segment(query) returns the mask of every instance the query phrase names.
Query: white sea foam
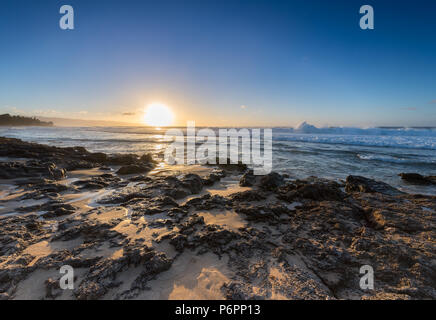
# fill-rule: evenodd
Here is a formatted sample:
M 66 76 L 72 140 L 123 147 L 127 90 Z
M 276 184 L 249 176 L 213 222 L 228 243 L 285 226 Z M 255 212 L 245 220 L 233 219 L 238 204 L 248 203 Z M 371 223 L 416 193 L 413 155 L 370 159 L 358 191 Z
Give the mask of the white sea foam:
M 368 146 L 381 147 L 410 148 L 432 150 L 436 150 L 436 130 L 429 128 L 425 129 L 409 128 L 365 128 L 343 127 L 338 127 L 318 128 L 304 122 L 296 128 L 283 128 L 274 130 L 274 141 L 294 141 L 316 143 L 341 144 L 346 145 Z
M 387 136 L 405 136 L 436 137 L 436 128 L 406 128 L 408 127 L 400 128 L 379 128 L 375 127 L 371 128 L 347 127 L 329 127 L 319 128 L 310 124 L 304 122 L 295 128 L 290 128 L 290 132 L 294 133 L 317 134 L 324 134 L 347 135 L 364 135 Z

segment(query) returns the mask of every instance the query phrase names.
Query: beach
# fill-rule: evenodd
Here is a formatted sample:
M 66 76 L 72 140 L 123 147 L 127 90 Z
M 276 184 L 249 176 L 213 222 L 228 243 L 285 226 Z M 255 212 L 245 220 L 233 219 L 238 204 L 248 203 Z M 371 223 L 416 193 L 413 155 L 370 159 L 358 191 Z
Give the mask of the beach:
M 0 299 L 329 299 L 436 299 L 434 253 L 436 197 L 431 188 L 436 181 L 429 166 L 422 175 L 395 175 L 398 185 L 392 186 L 382 179 L 351 174 L 342 179 L 311 176 L 298 177 L 282 171 L 256 177 L 246 165 L 167 166 L 161 163 L 159 155 L 163 147 L 154 142 L 150 152 L 118 153 L 114 141 L 105 141 L 114 147 L 114 152 L 103 152 L 98 149 L 98 141 L 93 142 L 94 148 L 67 146 L 60 147 L 0 137 Z M 59 288 L 60 268 L 66 264 L 74 269 L 74 289 Z M 369 290 L 359 286 L 361 266 L 372 266 L 375 276 L 374 288 Z M 426 191 L 420 194 L 411 192 L 407 187 Z M 405 145 L 404 139 L 396 139 Z

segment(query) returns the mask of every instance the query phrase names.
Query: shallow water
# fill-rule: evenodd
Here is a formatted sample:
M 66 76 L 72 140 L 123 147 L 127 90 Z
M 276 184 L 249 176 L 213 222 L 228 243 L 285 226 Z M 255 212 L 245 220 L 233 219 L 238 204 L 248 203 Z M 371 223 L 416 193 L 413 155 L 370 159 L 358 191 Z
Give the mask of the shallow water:
M 384 128 L 317 128 L 304 124 L 298 128 L 273 128 L 273 170 L 288 174 L 294 178 L 304 178 L 312 175 L 325 178 L 344 179 L 350 174 L 361 175 L 386 182 L 405 191 L 416 193 L 436 194 L 436 187 L 408 185 L 397 176 L 402 172 L 415 172 L 425 175 L 436 175 L 436 129 Z M 76 127 L 72 128 L 56 127 L 25 127 L 17 128 L 9 127 L 0 129 L 0 136 L 12 137 L 45 144 L 60 146 L 82 146 L 93 152 L 120 153 L 141 153 L 151 152 L 157 157 L 161 157 L 170 140 L 164 136 L 165 131 L 146 127 Z

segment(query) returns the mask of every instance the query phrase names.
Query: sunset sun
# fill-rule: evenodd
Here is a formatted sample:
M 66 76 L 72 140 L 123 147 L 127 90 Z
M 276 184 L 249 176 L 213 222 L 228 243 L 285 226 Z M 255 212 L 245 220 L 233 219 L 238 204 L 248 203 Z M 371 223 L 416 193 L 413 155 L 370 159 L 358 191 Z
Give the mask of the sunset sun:
M 174 117 L 173 113 L 167 105 L 160 103 L 153 103 L 148 105 L 144 111 L 143 122 L 148 125 L 156 127 L 167 126 L 172 125 Z

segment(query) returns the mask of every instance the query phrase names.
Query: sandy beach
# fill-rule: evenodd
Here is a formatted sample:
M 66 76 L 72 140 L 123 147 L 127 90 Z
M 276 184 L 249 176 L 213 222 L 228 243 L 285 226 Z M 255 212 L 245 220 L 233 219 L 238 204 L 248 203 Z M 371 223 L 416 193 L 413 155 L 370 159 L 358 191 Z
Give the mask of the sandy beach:
M 60 148 L 25 142 L 15 139 L 1 138 L 0 193 L 0 299 L 435 299 L 434 261 L 436 196 L 407 194 L 384 183 L 358 176 L 350 176 L 344 181 L 334 181 L 312 177 L 302 180 L 294 180 L 273 172 L 265 176 L 255 176 L 244 166 L 163 166 L 147 156 L 93 153 L 81 148 Z M 375 275 L 375 289 L 365 291 L 359 287 L 361 265 L 372 265 Z M 59 287 L 60 269 L 64 264 L 74 268 L 74 290 L 64 290 Z

